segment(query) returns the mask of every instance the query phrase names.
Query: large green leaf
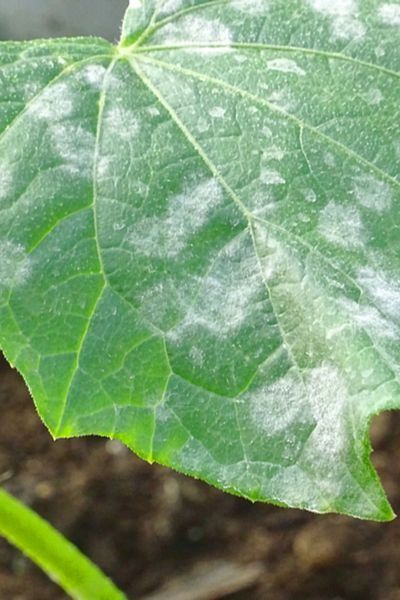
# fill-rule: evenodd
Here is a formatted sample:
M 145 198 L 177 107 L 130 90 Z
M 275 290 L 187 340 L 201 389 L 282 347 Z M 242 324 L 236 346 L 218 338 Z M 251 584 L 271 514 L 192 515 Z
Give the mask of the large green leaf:
M 335 511 L 370 519 L 389 520 L 393 515 L 369 458 L 368 425 L 373 414 L 400 406 L 400 78 L 400 4 L 369 0 L 132 0 L 124 21 L 122 40 L 118 47 L 94 38 L 0 44 L 0 345 L 30 386 L 38 411 L 54 437 L 98 434 L 120 439 L 143 458 L 165 464 L 246 497 L 322 512 Z

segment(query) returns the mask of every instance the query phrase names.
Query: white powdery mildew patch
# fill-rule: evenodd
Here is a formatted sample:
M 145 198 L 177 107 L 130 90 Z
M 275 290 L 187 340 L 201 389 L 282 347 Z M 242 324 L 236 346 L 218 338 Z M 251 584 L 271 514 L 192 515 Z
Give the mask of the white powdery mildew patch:
M 251 315 L 253 311 L 253 306 L 257 296 L 263 291 L 262 283 L 256 263 L 243 267 L 243 277 L 241 281 L 237 279 L 229 280 L 222 277 L 210 276 L 204 285 L 203 294 L 204 303 L 200 306 L 195 307 L 190 313 L 186 324 L 199 325 L 219 337 L 228 337 L 238 331 Z
M 400 322 L 400 285 L 393 281 L 383 272 L 378 272 L 371 268 L 366 267 L 361 269 L 358 274 L 357 281 L 368 297 L 373 299 L 374 303 L 383 313 L 397 322 Z
M 385 182 L 370 175 L 361 175 L 353 178 L 354 190 L 354 194 L 359 203 L 363 206 L 378 213 L 383 213 L 391 208 L 393 196 L 392 191 L 389 185 Z
M 228 45 L 232 43 L 232 34 L 230 29 L 216 20 L 207 19 L 197 16 L 189 16 L 179 22 L 179 24 L 171 23 L 165 26 L 160 33 L 163 42 L 170 44 L 185 42 L 190 43 L 207 43 L 205 42 L 225 44 Z
M 325 152 L 323 155 L 323 160 L 326 165 L 332 168 L 334 168 L 336 165 L 336 161 L 335 157 L 332 153 L 328 152 Z
M 286 183 L 285 179 L 282 176 L 278 171 L 270 169 L 262 169 L 260 174 L 260 178 L 261 182 L 267 185 L 281 185 Z
M 379 7 L 378 15 L 381 21 L 385 24 L 392 26 L 400 26 L 400 4 L 390 3 L 385 3 Z
M 283 111 L 289 112 L 295 110 L 298 105 L 298 99 L 294 97 L 290 89 L 281 88 L 283 89 L 276 90 L 268 96 L 267 100 L 278 108 Z M 264 88 L 269 92 L 269 86 L 265 84 L 260 84 L 260 88 Z
M 166 0 L 163 4 L 159 13 L 159 16 L 162 16 L 177 12 L 178 11 L 182 8 L 184 4 L 184 0 Z
M 312 455 L 317 455 L 322 463 L 328 464 L 332 459 L 336 459 L 344 451 L 346 444 L 346 435 L 344 429 L 344 420 L 346 416 L 346 406 L 350 399 L 346 382 L 336 366 L 327 363 L 309 370 L 305 380 L 311 413 L 316 423 L 316 427 L 309 441 L 308 448 Z
M 94 134 L 77 125 L 68 123 L 64 124 L 59 124 L 51 127 L 50 132 L 53 148 L 62 160 L 66 171 L 73 175 L 78 175 L 87 177 L 91 177 L 93 165 L 94 152 L 96 140 Z
M 254 227 L 256 234 L 256 242 L 259 253 L 262 258 L 262 264 L 263 276 L 269 285 L 275 285 L 282 280 L 288 283 L 301 283 L 304 277 L 304 267 L 290 247 L 281 241 L 273 238 L 267 228 L 256 225 Z
M 315 192 L 312 188 L 308 188 L 303 191 L 303 195 L 306 201 L 310 203 L 315 203 L 317 200 L 317 196 Z
M 358 0 L 308 0 L 312 8 L 316 11 L 332 19 L 332 34 L 335 39 L 351 39 L 363 37 L 366 32 L 366 27 L 357 19 L 358 7 Z
M 372 106 L 376 106 L 380 104 L 384 100 L 384 96 L 379 88 L 371 88 L 366 92 L 362 95 L 363 99 L 370 105 Z
M 289 371 L 284 377 L 273 383 L 250 392 L 247 396 L 250 404 L 250 412 L 251 418 L 256 426 L 264 431 L 267 435 L 272 436 L 285 431 L 289 426 L 299 418 L 304 411 L 306 401 L 305 390 L 301 380 L 293 372 Z M 246 396 L 242 400 L 247 401 Z
M 306 72 L 293 60 L 282 58 L 276 58 L 278 59 L 271 60 L 267 62 L 267 69 L 270 70 L 277 71 L 285 73 L 290 73 L 295 74 L 299 76 L 305 76 Z
M 399 328 L 391 321 L 383 316 L 378 309 L 372 306 L 362 305 L 350 300 L 344 299 L 340 303 L 347 313 L 350 321 L 355 324 L 357 328 L 363 330 L 373 339 L 399 339 L 400 335 Z
M 75 100 L 75 96 L 68 85 L 65 83 L 56 83 L 47 88 L 28 108 L 28 113 L 40 119 L 54 122 L 67 117 L 70 116 L 74 108 Z
M 125 141 L 133 140 L 139 131 L 140 127 L 140 124 L 134 112 L 128 109 L 116 106 L 109 109 L 104 115 L 104 129 L 108 129 L 113 134 Z
M 113 176 L 114 169 L 116 165 L 114 156 L 108 156 L 104 155 L 104 156 L 99 157 L 96 167 L 96 172 L 97 176 L 100 180 L 104 180 L 109 178 Z
M 268 161 L 272 160 L 276 160 L 280 161 L 286 156 L 286 152 L 281 148 L 275 145 L 270 146 L 270 147 L 263 151 L 262 156 L 263 160 Z
M 12 191 L 14 179 L 13 173 L 11 167 L 3 161 L 0 164 L 0 200 L 6 199 Z
M 244 396 L 243 401 L 249 401 L 251 418 L 256 426 L 267 435 L 285 434 L 286 430 L 294 423 L 306 418 L 310 421 L 314 421 L 315 428 L 305 447 L 303 454 L 305 458 L 310 454 L 314 465 L 327 465 L 339 455 L 344 450 L 346 443 L 344 424 L 346 405 L 349 400 L 349 396 L 346 383 L 336 366 L 324 362 L 321 366 L 304 371 L 301 375 L 296 375 L 291 370 L 279 380 L 272 384 L 249 393 Z
M 214 179 L 208 179 L 172 198 L 169 202 L 167 213 L 164 219 L 156 217 L 144 218 L 135 225 L 135 229 L 128 234 L 128 243 L 139 253 L 146 256 L 158 258 L 175 258 L 184 250 L 191 237 L 205 225 L 211 213 L 223 200 L 224 195 L 220 184 Z
M 322 211 L 319 217 L 318 226 L 319 233 L 329 242 L 346 249 L 356 249 L 363 247 L 364 229 L 360 214 L 356 208 L 349 206 L 344 206 L 331 201 Z
M 23 246 L 7 240 L 0 242 L 0 290 L 3 288 L 16 287 L 25 283 L 28 279 L 31 273 L 31 261 Z
M 161 115 L 160 111 L 157 107 L 153 106 L 149 106 L 147 110 L 148 114 L 152 117 L 157 117 Z
M 107 70 L 103 65 L 94 65 L 88 65 L 85 67 L 78 73 L 77 78 L 81 81 L 90 85 L 97 89 L 101 89 L 103 84 L 104 78 L 106 74 Z
M 32 82 L 25 83 L 23 87 L 23 91 L 24 99 L 28 102 L 35 96 L 39 93 L 42 87 L 39 83 L 30 81 Z
M 265 0 L 231 0 L 230 7 L 237 11 L 242 12 L 250 16 L 263 16 L 267 14 L 269 10 L 269 3 Z
M 213 118 L 222 119 L 223 119 L 226 113 L 226 109 L 220 106 L 217 106 L 213 107 L 208 111 L 210 116 Z

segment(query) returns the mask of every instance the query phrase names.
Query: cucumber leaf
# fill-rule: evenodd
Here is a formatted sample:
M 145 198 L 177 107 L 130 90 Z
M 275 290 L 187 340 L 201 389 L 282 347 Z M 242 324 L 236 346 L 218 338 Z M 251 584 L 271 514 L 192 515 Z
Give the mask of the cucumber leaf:
M 41 418 L 55 438 L 95 434 L 119 439 L 144 459 L 164 464 L 246 498 L 321 512 L 339 512 L 367 519 L 388 520 L 394 515 L 370 460 L 369 425 L 373 414 L 400 406 L 400 4 L 370 0 L 130 0 L 118 46 L 95 38 L 0 43 L 0 348 L 26 379 Z

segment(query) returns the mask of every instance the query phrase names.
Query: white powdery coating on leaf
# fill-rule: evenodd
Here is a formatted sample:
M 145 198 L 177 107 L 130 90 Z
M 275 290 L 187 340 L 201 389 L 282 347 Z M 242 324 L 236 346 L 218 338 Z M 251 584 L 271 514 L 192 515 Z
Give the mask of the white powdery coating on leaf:
M 332 19 L 332 31 L 334 39 L 352 39 L 362 37 L 366 34 L 366 26 L 357 19 L 358 5 L 358 0 L 308 0 L 313 9 Z
M 267 62 L 267 69 L 287 73 L 292 73 L 301 76 L 305 76 L 306 72 L 293 60 L 282 58 L 276 58 L 278 59 L 271 60 Z
M 400 332 L 397 326 L 391 321 L 382 315 L 377 308 L 370 306 L 358 304 L 359 303 L 345 299 L 340 301 L 340 305 L 346 310 L 351 321 L 360 329 L 364 330 L 372 338 L 385 339 L 399 339 Z
M 192 307 L 187 316 L 176 333 L 179 337 L 179 329 L 185 330 L 193 328 L 193 326 L 202 328 L 219 338 L 226 338 L 235 334 L 246 322 L 254 312 L 255 306 L 264 290 L 256 259 L 241 262 L 240 272 L 231 273 L 217 272 L 207 278 L 203 286 L 201 295 L 196 306 Z
M 23 87 L 23 91 L 24 99 L 28 102 L 35 96 L 39 93 L 42 86 L 37 82 L 27 82 Z
M 281 88 L 283 89 L 276 90 L 268 96 L 267 100 L 282 110 L 289 112 L 296 109 L 298 105 L 298 98 L 295 98 L 292 92 L 289 88 Z M 260 87 L 268 90 L 268 85 L 260 84 Z
M 166 0 L 162 6 L 158 16 L 160 16 L 168 14 L 177 12 L 178 11 L 183 7 L 184 1 L 185 0 Z
M 12 191 L 13 183 L 13 174 L 11 169 L 9 165 L 3 162 L 0 165 L 0 200 L 6 199 Z
M 338 246 L 349 249 L 356 249 L 363 246 L 364 229 L 359 211 L 355 208 L 350 206 L 344 206 L 331 201 L 321 212 L 318 223 L 318 231 L 326 240 Z
M 400 285 L 390 279 L 387 275 L 382 272 L 378 272 L 371 268 L 361 268 L 358 274 L 357 281 L 368 297 L 372 298 L 376 306 L 386 315 L 400 323 Z
M 230 6 L 234 9 L 247 15 L 252 16 L 262 16 L 266 15 L 269 10 L 269 0 L 232 0 Z
M 209 277 L 204 287 L 204 296 L 205 302 L 201 309 L 192 311 L 190 315 L 190 320 L 191 324 L 199 325 L 219 337 L 225 337 L 233 334 L 243 325 L 252 312 L 252 305 L 256 298 L 263 290 L 255 263 L 253 274 L 246 273 L 246 277 L 241 281 L 234 281 L 228 282 L 222 279 L 215 277 Z
M 225 44 L 229 45 L 232 41 L 232 34 L 229 28 L 216 20 L 211 20 L 196 16 L 188 16 L 180 20 L 180 24 L 171 23 L 165 26 L 160 33 L 163 42 L 170 44 L 183 42 L 192 43 L 204 43 L 208 42 Z
M 262 169 L 260 174 L 260 178 L 261 182 L 267 185 L 281 185 L 286 183 L 285 179 L 282 176 L 278 171 L 267 169 Z
M 391 187 L 386 183 L 370 175 L 363 176 L 361 175 L 354 178 L 354 194 L 359 203 L 365 207 L 378 213 L 382 213 L 390 209 L 393 197 Z
M 262 156 L 263 160 L 268 161 L 272 160 L 276 160 L 280 161 L 286 156 L 286 152 L 281 148 L 276 146 L 277 145 L 273 145 L 263 151 Z
M 303 194 L 306 201 L 310 203 L 315 203 L 317 200 L 317 196 L 315 192 L 312 188 L 308 188 L 304 190 Z
M 384 100 L 384 96 L 379 88 L 372 88 L 365 92 L 362 96 L 363 98 L 369 105 L 374 106 L 378 105 Z
M 269 385 L 257 389 L 249 393 L 248 397 L 250 404 L 250 415 L 255 425 L 263 430 L 267 435 L 272 436 L 284 431 L 294 422 L 299 418 L 304 411 L 304 407 L 306 400 L 304 387 L 301 381 L 293 372 L 289 371 L 286 375 L 277 381 Z M 244 397 L 244 401 L 248 400 Z
M 28 111 L 29 114 L 41 119 L 49 121 L 57 121 L 63 118 L 70 116 L 74 108 L 75 96 L 71 91 L 70 87 L 65 83 L 58 83 L 50 86 L 29 106 Z
M 31 262 L 29 257 L 26 253 L 25 249 L 22 245 L 6 240 L 4 241 L 0 241 L 0 288 L 16 287 L 26 282 L 31 273 Z
M 273 238 L 267 228 L 256 224 L 253 228 L 256 234 L 256 243 L 260 256 L 262 256 L 262 264 L 263 278 L 271 285 L 275 285 L 279 282 L 294 283 L 301 283 L 304 277 L 304 266 L 289 246 L 285 244 L 280 240 Z
M 225 108 L 219 106 L 215 106 L 209 110 L 209 114 L 212 118 L 216 118 L 220 119 L 224 118 L 224 117 L 226 113 L 226 109 L 223 109 Z
M 64 163 L 64 167 L 69 174 L 91 177 L 96 139 L 94 134 L 77 125 L 67 123 L 65 124 L 59 124 L 51 127 L 50 132 L 54 150 L 55 150 Z
M 346 441 L 344 429 L 345 415 L 345 408 L 349 398 L 346 383 L 336 366 L 324 362 L 321 366 L 307 370 L 297 376 L 289 371 L 284 377 L 272 384 L 249 393 L 250 411 L 253 422 L 265 433 L 272 436 L 284 432 L 291 424 L 303 419 L 314 421 L 314 429 L 305 446 L 304 455 L 310 454 L 314 464 L 327 464 L 338 457 L 345 447 Z
M 129 232 L 128 242 L 139 253 L 146 256 L 164 259 L 177 257 L 185 248 L 191 237 L 197 233 L 206 223 L 212 210 L 216 208 L 222 202 L 224 195 L 220 184 L 214 179 L 210 179 L 186 190 L 181 194 L 175 196 L 170 200 L 165 218 L 153 217 L 145 218 L 138 222 L 133 231 Z
M 78 78 L 81 80 L 97 89 L 101 89 L 107 70 L 103 65 L 88 65 L 78 73 Z
M 346 445 L 346 435 L 344 428 L 346 415 L 345 408 L 349 400 L 349 396 L 346 382 L 335 365 L 325 364 L 319 367 L 310 369 L 306 377 L 306 384 L 311 412 L 317 426 L 309 440 L 308 446 L 312 455 L 317 455 L 323 463 L 329 463 L 331 459 L 336 459 L 343 451 Z
M 119 137 L 125 141 L 134 140 L 134 138 L 137 134 L 140 128 L 139 122 L 134 112 L 121 107 L 113 107 L 108 110 L 104 116 L 103 123 L 104 121 L 104 128 L 109 129 L 111 134 Z
M 381 21 L 385 24 L 393 26 L 400 26 L 400 5 L 392 3 L 386 3 L 379 7 L 378 14 Z
M 334 17 L 339 16 L 343 16 L 354 15 L 358 8 L 356 0 L 309 0 L 312 7 L 317 11 Z
M 150 116 L 155 117 L 160 116 L 160 111 L 157 107 L 153 106 L 149 106 L 151 107 L 148 107 L 147 111 Z
M 114 171 L 115 165 L 115 156 L 100 156 L 97 162 L 96 171 L 97 176 L 100 180 L 105 179 L 112 177 Z

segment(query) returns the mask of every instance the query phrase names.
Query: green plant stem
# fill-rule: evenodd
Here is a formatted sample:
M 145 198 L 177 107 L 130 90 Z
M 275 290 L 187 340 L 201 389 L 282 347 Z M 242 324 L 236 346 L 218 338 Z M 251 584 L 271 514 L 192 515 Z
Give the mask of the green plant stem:
M 126 596 L 86 557 L 47 522 L 30 509 L 3 490 L 0 490 L 0 534 L 29 557 L 73 598 L 80 600 L 126 600 Z

